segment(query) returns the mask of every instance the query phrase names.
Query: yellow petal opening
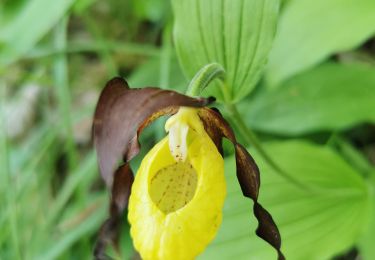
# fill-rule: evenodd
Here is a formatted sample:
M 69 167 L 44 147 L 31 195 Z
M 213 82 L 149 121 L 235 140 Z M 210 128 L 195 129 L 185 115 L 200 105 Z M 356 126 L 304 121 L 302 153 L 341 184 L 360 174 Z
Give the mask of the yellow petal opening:
M 187 156 L 184 162 L 175 160 L 171 153 L 169 146 L 169 137 L 164 138 L 145 156 L 135 178 L 129 202 L 129 212 L 128 216 L 131 227 L 130 231 L 136 249 L 145 260 L 193 259 L 206 248 L 215 236 L 221 223 L 222 217 L 222 210 L 226 193 L 224 174 L 224 164 L 223 159 L 216 147 L 203 128 L 198 117 L 193 116 L 184 122 L 191 126 L 190 120 L 199 120 L 194 122 L 195 128 L 189 128 L 187 139 Z M 173 123 L 178 125 L 178 119 Z
M 191 164 L 187 162 L 178 162 L 161 169 L 151 178 L 150 186 L 149 189 L 150 197 L 157 207 L 166 214 L 173 212 L 181 208 L 190 202 L 194 196 L 197 185 L 197 173 Z

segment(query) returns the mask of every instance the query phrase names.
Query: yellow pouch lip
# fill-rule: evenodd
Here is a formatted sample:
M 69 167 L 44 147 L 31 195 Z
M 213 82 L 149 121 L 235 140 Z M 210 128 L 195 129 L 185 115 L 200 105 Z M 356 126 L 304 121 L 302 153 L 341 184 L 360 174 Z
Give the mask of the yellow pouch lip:
M 158 170 L 176 162 L 169 151 L 168 136 L 159 142 L 144 158 L 133 185 L 129 203 L 129 221 L 132 225 L 131 232 L 135 246 L 139 251 L 144 259 L 192 259 L 201 252 L 215 236 L 221 222 L 224 199 L 226 195 L 224 173 L 224 164 L 223 159 L 216 147 L 205 132 L 201 134 L 193 133 L 192 140 L 188 147 L 188 160 L 194 168 L 198 176 L 197 188 L 193 197 L 185 206 L 173 212 L 166 214 L 159 209 L 153 202 L 149 194 L 150 180 Z M 147 233 L 154 238 L 152 242 L 143 242 Z

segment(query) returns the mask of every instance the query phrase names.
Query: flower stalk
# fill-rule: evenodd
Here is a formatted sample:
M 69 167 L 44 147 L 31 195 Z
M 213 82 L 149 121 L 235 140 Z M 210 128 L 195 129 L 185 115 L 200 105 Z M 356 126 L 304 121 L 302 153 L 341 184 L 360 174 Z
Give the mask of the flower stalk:
M 237 127 L 247 143 L 253 146 L 257 151 L 270 166 L 280 175 L 292 183 L 299 187 L 304 189 L 309 188 L 304 184 L 292 177 L 281 168 L 270 156 L 264 149 L 255 133 L 248 127 L 247 127 L 238 111 L 236 106 L 233 104 L 226 104 L 226 108 L 233 117 L 234 120 Z
M 187 90 L 186 94 L 190 96 L 199 96 L 204 89 L 215 79 L 218 78 L 223 80 L 225 75 L 225 71 L 224 69 L 220 64 L 216 63 L 213 63 L 206 65 L 198 71 L 192 80 L 191 80 Z

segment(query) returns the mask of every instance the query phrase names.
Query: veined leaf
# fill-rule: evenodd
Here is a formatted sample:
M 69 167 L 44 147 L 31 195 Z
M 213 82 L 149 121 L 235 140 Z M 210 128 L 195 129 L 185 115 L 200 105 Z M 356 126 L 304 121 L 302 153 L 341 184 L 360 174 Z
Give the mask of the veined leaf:
M 257 82 L 264 66 L 273 41 L 278 13 L 279 5 L 279 0 L 255 0 L 251 1 L 241 0 L 234 0 L 228 1 L 218 0 L 193 1 L 189 0 L 176 0 L 172 2 L 175 16 L 174 35 L 176 47 L 180 62 L 187 77 L 191 79 L 204 65 L 215 62 L 221 64 L 226 71 L 226 83 L 230 90 L 230 100 L 238 100 L 249 94 Z M 220 98 L 221 94 L 217 86 L 210 93 Z
M 247 120 L 254 129 L 275 133 L 287 135 L 293 135 L 307 133 L 324 130 L 342 130 L 364 122 L 375 122 L 375 68 L 361 65 L 343 65 L 331 63 L 327 63 L 295 77 L 285 82 L 280 88 L 262 93 L 254 98 L 253 102 L 249 105 L 244 105 L 242 110 L 246 112 Z
M 6 65 L 13 62 L 26 52 L 32 48 L 37 41 L 49 31 L 67 11 L 75 1 L 73 0 L 56 0 L 52 1 L 48 0 L 31 0 L 27 1 L 24 1 L 24 5 L 20 10 L 18 15 L 13 17 L 13 19 L 9 20 L 0 30 L 0 65 Z
M 260 192 L 260 202 L 269 209 L 279 227 L 282 238 L 282 249 L 287 259 L 327 259 L 348 249 L 353 245 L 367 223 L 369 216 L 370 195 L 364 180 L 341 158 L 329 148 L 319 146 L 302 141 L 271 142 L 264 146 L 270 154 L 274 154 L 275 161 L 286 171 L 295 178 L 309 187 L 311 189 L 303 189 L 290 183 L 279 175 L 255 153 L 255 159 L 260 167 L 262 184 Z M 276 254 L 268 245 L 255 236 L 256 222 L 251 216 L 251 204 L 242 195 L 234 173 L 234 159 L 226 159 L 227 190 L 228 194 L 224 210 L 223 223 L 215 240 L 202 255 L 200 259 L 276 259 Z
M 363 236 L 359 239 L 358 247 L 360 250 L 360 254 L 362 259 L 365 260 L 370 260 L 374 257 L 375 253 L 374 242 L 375 244 L 375 172 L 373 172 L 371 177 L 370 175 L 370 185 L 372 193 L 371 192 L 372 200 L 372 206 L 371 204 L 372 215 L 369 222 L 365 232 Z
M 354 48 L 375 34 L 375 1 L 371 0 L 298 0 L 289 2 L 281 16 L 278 29 L 273 48 L 271 52 L 268 66 L 267 77 L 272 86 L 288 78 L 313 66 L 333 54 L 341 51 L 345 51 Z

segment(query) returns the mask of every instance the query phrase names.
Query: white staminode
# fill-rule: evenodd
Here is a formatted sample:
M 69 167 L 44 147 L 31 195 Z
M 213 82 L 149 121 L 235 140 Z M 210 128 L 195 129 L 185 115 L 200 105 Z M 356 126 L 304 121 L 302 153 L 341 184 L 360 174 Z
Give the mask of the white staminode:
M 183 162 L 186 160 L 187 154 L 187 136 L 189 128 L 187 124 L 179 122 L 175 122 L 169 129 L 169 145 L 170 151 L 176 162 Z
M 168 119 L 165 125 L 165 129 L 169 134 L 169 145 L 170 151 L 176 162 L 185 162 L 187 155 L 188 148 L 187 142 L 188 132 L 192 131 L 198 134 L 201 134 L 205 132 L 203 125 L 197 113 L 198 110 L 195 108 L 181 107 L 177 113 Z

